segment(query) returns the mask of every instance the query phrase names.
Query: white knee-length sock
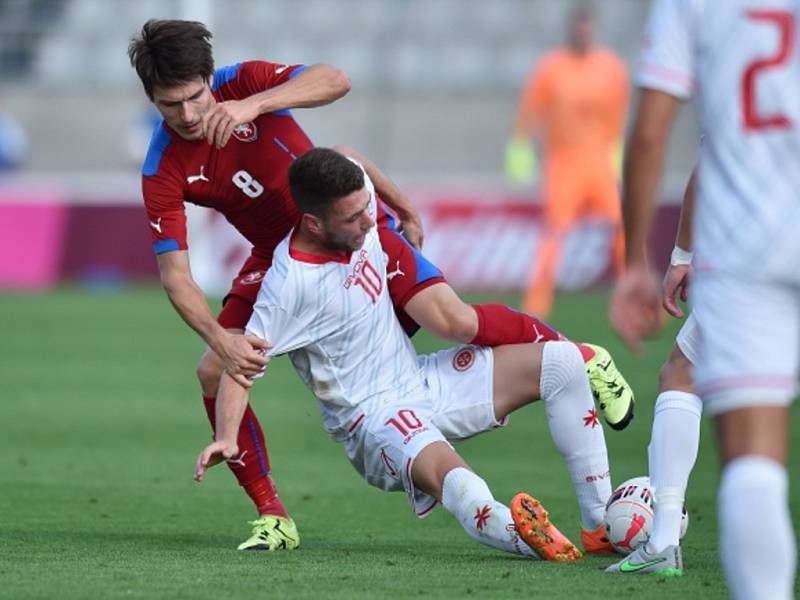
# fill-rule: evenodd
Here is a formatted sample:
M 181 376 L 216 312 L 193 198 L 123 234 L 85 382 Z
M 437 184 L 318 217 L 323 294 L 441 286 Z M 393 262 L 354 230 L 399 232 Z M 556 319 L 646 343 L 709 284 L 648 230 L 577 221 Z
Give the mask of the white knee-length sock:
M 510 510 L 507 506 L 495 500 L 486 483 L 473 472 L 460 466 L 448 472 L 443 481 L 442 504 L 460 523 L 466 532 L 474 539 L 483 544 L 512 553 L 534 557 L 538 557 L 520 538 L 514 526 Z
M 699 397 L 687 392 L 670 390 L 662 392 L 656 399 L 651 438 L 648 448 L 650 481 L 654 491 L 655 511 L 652 532 L 649 541 L 650 548 L 659 553 L 669 546 L 678 544 L 683 507 L 688 479 L 697 457 L 699 443 L 702 403 Z
M 545 404 L 545 410 L 552 439 L 565 460 L 578 499 L 583 527 L 592 531 L 603 522 L 606 503 L 611 493 L 610 472 L 603 430 L 590 388 L 583 359 L 578 349 L 572 342 L 553 341 L 545 344 L 543 351 L 540 382 L 540 395 Z
M 746 455 L 735 459 L 722 469 L 718 501 L 720 536 L 720 553 L 729 589 L 733 597 L 742 600 L 764 599 L 775 600 L 789 600 L 793 595 L 796 560 L 796 543 L 788 506 L 788 477 L 784 466 L 764 456 Z

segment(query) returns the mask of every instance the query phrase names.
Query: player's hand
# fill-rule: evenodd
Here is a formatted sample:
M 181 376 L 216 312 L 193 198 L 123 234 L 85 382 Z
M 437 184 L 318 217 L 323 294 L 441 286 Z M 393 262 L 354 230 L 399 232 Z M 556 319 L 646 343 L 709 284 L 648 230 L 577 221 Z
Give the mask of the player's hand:
M 246 388 L 252 387 L 254 378 L 262 374 L 270 361 L 270 357 L 265 354 L 272 346 L 266 340 L 253 336 L 226 332 L 219 345 L 215 350 L 222 360 L 225 368 L 229 375 L 241 385 Z
M 655 272 L 648 268 L 634 266 L 627 269 L 620 277 L 613 289 L 609 309 L 609 319 L 614 330 L 634 352 L 641 352 L 641 338 L 658 333 L 663 325 L 660 288 Z
M 689 278 L 691 270 L 691 265 L 670 265 L 666 273 L 663 281 L 662 304 L 669 314 L 679 319 L 684 316 L 683 311 L 677 302 L 678 298 L 685 303 L 688 299 Z
M 235 441 L 216 441 L 205 448 L 199 455 L 196 462 L 194 477 L 195 481 L 201 482 L 207 470 L 213 466 L 238 455 L 238 446 Z
M 417 213 L 413 213 L 402 219 L 402 232 L 404 236 L 412 246 L 421 251 L 424 240 L 424 233 L 421 219 Z
M 233 100 L 216 103 L 203 117 L 203 124 L 204 136 L 209 144 L 213 144 L 219 149 L 224 147 L 237 126 L 254 120 L 259 114 L 257 105 L 247 99 Z

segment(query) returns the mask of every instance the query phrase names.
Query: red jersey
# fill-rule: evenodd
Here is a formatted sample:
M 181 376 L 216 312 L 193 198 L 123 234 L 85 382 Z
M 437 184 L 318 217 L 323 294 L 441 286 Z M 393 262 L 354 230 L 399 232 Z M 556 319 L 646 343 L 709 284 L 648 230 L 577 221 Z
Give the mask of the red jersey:
M 299 221 L 299 214 L 289 191 L 288 170 L 293 160 L 314 146 L 287 109 L 261 115 L 251 122 L 237 126 L 225 147 L 219 149 L 203 140 L 185 141 L 163 122 L 154 131 L 142 170 L 142 190 L 156 254 L 187 249 L 184 201 L 216 209 L 254 246 L 253 254 L 269 260 L 275 247 Z M 249 61 L 215 70 L 212 91 L 217 101 L 239 100 L 286 82 L 305 68 L 301 65 L 283 65 L 260 61 Z

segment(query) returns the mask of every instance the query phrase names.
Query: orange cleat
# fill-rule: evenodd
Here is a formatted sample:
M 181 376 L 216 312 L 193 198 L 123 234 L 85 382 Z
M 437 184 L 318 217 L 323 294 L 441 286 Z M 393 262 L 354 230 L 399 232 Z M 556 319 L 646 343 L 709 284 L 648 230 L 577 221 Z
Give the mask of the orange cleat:
M 538 500 L 526 493 L 518 493 L 512 500 L 510 506 L 513 520 L 518 533 L 528 546 L 536 552 L 542 559 L 552 561 L 574 561 L 580 559 L 582 555 L 575 545 L 550 522 L 547 512 Z
M 607 532 L 605 524 L 601 524 L 595 529 L 591 531 L 581 528 L 581 542 L 585 552 L 591 554 L 597 554 L 599 555 L 616 553 L 608 538 Z

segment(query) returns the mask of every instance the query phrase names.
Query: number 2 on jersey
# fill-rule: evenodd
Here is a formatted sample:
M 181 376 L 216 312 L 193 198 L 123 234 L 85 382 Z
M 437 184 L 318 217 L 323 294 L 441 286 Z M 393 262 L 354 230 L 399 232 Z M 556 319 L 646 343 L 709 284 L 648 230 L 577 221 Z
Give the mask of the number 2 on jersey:
M 233 175 L 232 180 L 235 186 L 242 190 L 243 193 L 249 197 L 255 199 L 263 193 L 264 189 L 262 184 L 254 178 L 245 170 L 239 170 Z
M 783 66 L 789 61 L 793 48 L 795 25 L 794 15 L 788 11 L 774 10 L 751 10 L 746 12 L 747 18 L 758 23 L 763 23 L 772 25 L 778 29 L 780 38 L 778 51 L 770 56 L 756 59 L 747 65 L 742 78 L 742 86 L 743 100 L 742 107 L 744 129 L 749 130 L 772 128 L 785 129 L 794 125 L 786 115 L 779 113 L 768 115 L 761 115 L 756 106 L 756 78 L 761 72 L 773 68 Z

